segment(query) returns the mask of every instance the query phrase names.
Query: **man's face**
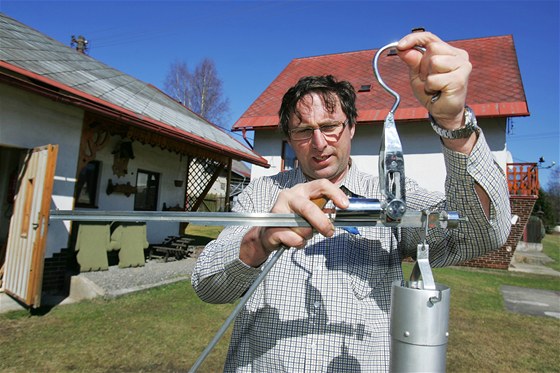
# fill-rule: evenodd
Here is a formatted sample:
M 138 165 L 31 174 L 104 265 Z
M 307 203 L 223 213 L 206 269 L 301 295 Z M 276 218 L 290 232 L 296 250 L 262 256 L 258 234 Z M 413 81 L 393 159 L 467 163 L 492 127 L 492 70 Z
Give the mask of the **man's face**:
M 347 124 L 342 128 L 340 133 L 335 136 L 326 136 L 319 130 L 313 131 L 311 138 L 304 140 L 294 140 L 291 135 L 288 140 L 294 151 L 303 172 L 309 179 L 316 179 L 325 178 L 334 183 L 338 183 L 342 181 L 348 169 L 351 147 L 351 140 L 354 134 L 355 127 Z M 328 111 L 319 95 L 315 93 L 310 93 L 302 98 L 298 103 L 296 108 L 302 119 L 293 114 L 290 119 L 289 130 L 308 128 L 317 128 L 335 123 L 344 123 L 347 119 L 341 108 L 338 98 L 336 98 L 336 106 L 332 113 Z

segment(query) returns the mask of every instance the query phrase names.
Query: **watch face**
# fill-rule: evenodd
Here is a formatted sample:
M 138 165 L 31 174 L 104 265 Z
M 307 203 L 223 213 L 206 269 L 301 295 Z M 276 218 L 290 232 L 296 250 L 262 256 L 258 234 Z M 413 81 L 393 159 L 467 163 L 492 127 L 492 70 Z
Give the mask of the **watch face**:
M 464 112 L 465 123 L 464 126 L 456 130 L 448 130 L 441 127 L 429 113 L 429 116 L 432 127 L 439 136 L 446 139 L 455 139 L 466 138 L 470 136 L 478 127 L 477 126 L 476 118 L 474 114 L 470 108 L 466 105 Z

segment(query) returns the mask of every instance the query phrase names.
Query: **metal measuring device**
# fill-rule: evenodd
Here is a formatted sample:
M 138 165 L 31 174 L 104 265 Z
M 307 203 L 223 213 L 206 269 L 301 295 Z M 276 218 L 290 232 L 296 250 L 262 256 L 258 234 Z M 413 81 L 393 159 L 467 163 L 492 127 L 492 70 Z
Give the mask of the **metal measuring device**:
M 435 226 L 435 221 L 441 219 L 442 215 L 456 214 L 456 212 L 442 212 L 438 214 L 428 211 L 422 211 L 422 224 L 421 241 L 417 246 L 417 259 L 411 274 L 410 281 L 394 281 L 391 290 L 390 323 L 391 344 L 390 349 L 390 372 L 444 372 L 446 365 L 446 352 L 449 333 L 448 328 L 450 297 L 450 289 L 446 286 L 435 282 L 429 261 L 429 247 L 427 240 L 429 229 Z M 383 52 L 389 49 L 396 48 L 398 43 L 390 43 L 377 51 L 373 60 L 373 70 L 380 85 L 395 98 L 395 102 L 388 114 L 384 124 L 379 162 L 379 175 L 382 192 L 385 196 L 385 206 L 388 215 L 398 221 L 406 211 L 404 187 L 404 160 L 402 160 L 402 150 L 394 119 L 394 114 L 400 102 L 400 95 L 386 85 L 379 74 L 378 61 Z M 441 92 L 436 92 L 431 99 L 432 104 L 440 98 Z M 416 46 L 417 50 L 424 54 L 425 48 Z M 457 214 L 452 220 L 461 220 Z M 449 226 L 442 228 L 453 228 Z

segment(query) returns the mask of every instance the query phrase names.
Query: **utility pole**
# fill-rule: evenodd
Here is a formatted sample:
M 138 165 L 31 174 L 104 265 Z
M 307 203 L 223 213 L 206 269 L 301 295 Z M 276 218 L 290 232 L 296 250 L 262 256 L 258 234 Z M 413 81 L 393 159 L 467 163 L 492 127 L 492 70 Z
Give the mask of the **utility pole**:
M 73 34 L 71 40 L 71 46 L 76 49 L 79 53 L 85 54 L 88 48 L 87 46 L 88 42 L 88 41 L 85 37 L 81 35 L 76 38 Z

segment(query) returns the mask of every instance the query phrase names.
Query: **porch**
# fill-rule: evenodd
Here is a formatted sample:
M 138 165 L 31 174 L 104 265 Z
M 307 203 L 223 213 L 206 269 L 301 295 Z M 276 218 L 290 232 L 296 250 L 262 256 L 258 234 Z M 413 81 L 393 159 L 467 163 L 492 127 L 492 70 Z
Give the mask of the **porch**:
M 512 220 L 512 225 L 510 234 L 506 242 L 502 247 L 483 256 L 460 264 L 464 266 L 483 268 L 509 269 L 512 261 L 512 258 L 522 237 L 528 221 L 538 197 L 539 190 L 538 171 L 537 163 L 508 163 L 506 167 L 506 176 L 508 183 Z

